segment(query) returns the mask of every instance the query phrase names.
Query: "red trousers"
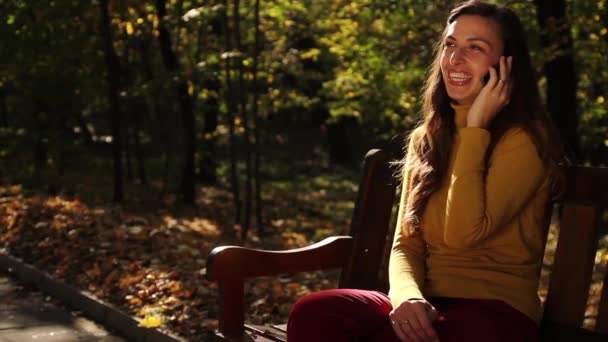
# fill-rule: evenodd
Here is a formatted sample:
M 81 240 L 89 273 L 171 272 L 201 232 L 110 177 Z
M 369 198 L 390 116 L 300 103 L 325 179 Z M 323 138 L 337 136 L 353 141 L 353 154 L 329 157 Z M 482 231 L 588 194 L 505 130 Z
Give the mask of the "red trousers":
M 386 295 L 380 292 L 348 289 L 337 289 L 317 292 L 301 298 L 293 307 L 289 316 L 287 332 L 288 342 L 320 342 L 325 341 L 338 342 L 347 341 L 400 342 L 390 323 L 388 315 L 393 308 Z M 527 316 L 499 300 L 448 298 L 426 298 L 445 319 L 433 323 L 434 328 L 442 342 L 482 341 L 513 342 L 541 340 L 539 326 Z

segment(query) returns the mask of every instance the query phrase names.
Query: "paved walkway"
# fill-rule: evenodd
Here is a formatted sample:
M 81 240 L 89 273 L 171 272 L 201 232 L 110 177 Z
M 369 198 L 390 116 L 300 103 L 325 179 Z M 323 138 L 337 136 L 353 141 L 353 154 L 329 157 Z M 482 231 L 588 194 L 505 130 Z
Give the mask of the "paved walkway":
M 113 342 L 125 342 L 125 340 L 107 331 L 97 324 L 68 309 L 62 307 L 40 292 L 33 289 L 24 287 L 4 273 L 0 272 L 0 342 L 29 342 L 36 341 L 53 342 L 57 341 L 66 342 L 72 341 Z

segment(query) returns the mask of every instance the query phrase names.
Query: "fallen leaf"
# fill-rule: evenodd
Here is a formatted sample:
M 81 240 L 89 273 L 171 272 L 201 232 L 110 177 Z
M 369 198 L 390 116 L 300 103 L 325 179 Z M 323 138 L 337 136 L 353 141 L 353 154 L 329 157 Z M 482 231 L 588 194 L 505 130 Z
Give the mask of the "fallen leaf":
M 139 324 L 140 327 L 151 328 L 155 328 L 161 326 L 163 321 L 161 317 L 157 315 L 150 315 L 152 316 L 147 316 L 140 321 Z

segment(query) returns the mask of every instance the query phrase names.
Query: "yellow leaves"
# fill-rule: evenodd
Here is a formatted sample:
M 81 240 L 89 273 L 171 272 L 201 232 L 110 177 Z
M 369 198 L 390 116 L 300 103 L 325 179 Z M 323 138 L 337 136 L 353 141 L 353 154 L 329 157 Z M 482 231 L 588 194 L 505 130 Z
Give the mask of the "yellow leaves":
M 386 28 L 386 23 L 384 19 L 382 18 L 378 19 L 373 21 L 372 26 L 373 30 L 379 33 L 384 33 L 387 31 Z
M 267 11 L 267 15 L 272 18 L 277 18 L 281 16 L 282 14 L 282 13 L 279 7 L 272 7 Z
M 133 24 L 131 22 L 127 22 L 125 25 L 125 30 L 128 36 L 129 35 L 133 35 L 134 31 Z
M 289 232 L 285 232 L 281 234 L 283 239 L 288 247 L 292 248 L 305 246 L 309 244 L 309 242 L 305 235 L 301 234 L 302 233 Z
M 605 27 L 600 30 L 600 35 L 604 36 L 605 35 L 608 33 L 608 28 Z
M 139 310 L 139 315 L 144 317 L 139 323 L 139 327 L 151 328 L 155 328 L 159 327 L 164 324 L 168 320 L 164 314 L 164 308 L 157 306 L 145 306 Z
M 317 48 L 313 48 L 301 53 L 301 55 L 300 55 L 302 59 L 308 59 L 317 60 L 318 56 L 321 54 L 321 50 Z
M 346 99 L 352 99 L 358 96 L 358 94 L 353 91 L 350 91 L 346 93 L 345 96 Z
M 157 315 L 150 315 L 143 318 L 139 323 L 140 328 L 141 327 L 148 328 L 153 328 L 160 327 L 163 323 L 163 318 Z
M 194 93 L 194 85 L 192 81 L 188 80 L 187 82 L 188 86 L 188 93 L 191 97 Z
M 596 100 L 596 101 L 598 104 L 602 104 L 606 101 L 605 100 L 604 96 L 598 96 Z

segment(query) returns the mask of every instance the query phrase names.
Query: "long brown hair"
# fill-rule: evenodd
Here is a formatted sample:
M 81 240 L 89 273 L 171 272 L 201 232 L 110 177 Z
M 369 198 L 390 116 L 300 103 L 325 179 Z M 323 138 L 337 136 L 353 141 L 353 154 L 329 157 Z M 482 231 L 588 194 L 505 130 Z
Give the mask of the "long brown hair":
M 534 70 L 531 63 L 526 36 L 520 21 L 516 14 L 510 9 L 478 1 L 467 1 L 457 6 L 450 12 L 445 29 L 435 48 L 435 58 L 430 68 L 424 85 L 422 97 L 423 103 L 422 109 L 423 117 L 417 128 L 411 133 L 406 142 L 412 145 L 413 154 L 409 160 L 403 160 L 401 164 L 409 170 L 409 190 L 402 228 L 409 227 L 408 233 L 420 232 L 421 226 L 421 218 L 429 198 L 439 187 L 447 169 L 455 133 L 454 115 L 442 76 L 440 65 L 443 42 L 447 33 L 447 26 L 456 20 L 460 15 L 475 15 L 494 20 L 500 27 L 504 44 L 504 55 L 514 57 L 510 76 L 513 86 L 510 101 L 493 120 L 488 128 L 491 133 L 491 142 L 486 154 L 486 164 L 495 145 L 509 128 L 519 127 L 528 133 L 535 144 L 540 157 L 549 171 L 553 179 L 560 179 L 558 164 L 562 159 L 562 151 L 554 129 L 543 108 L 539 94 Z

